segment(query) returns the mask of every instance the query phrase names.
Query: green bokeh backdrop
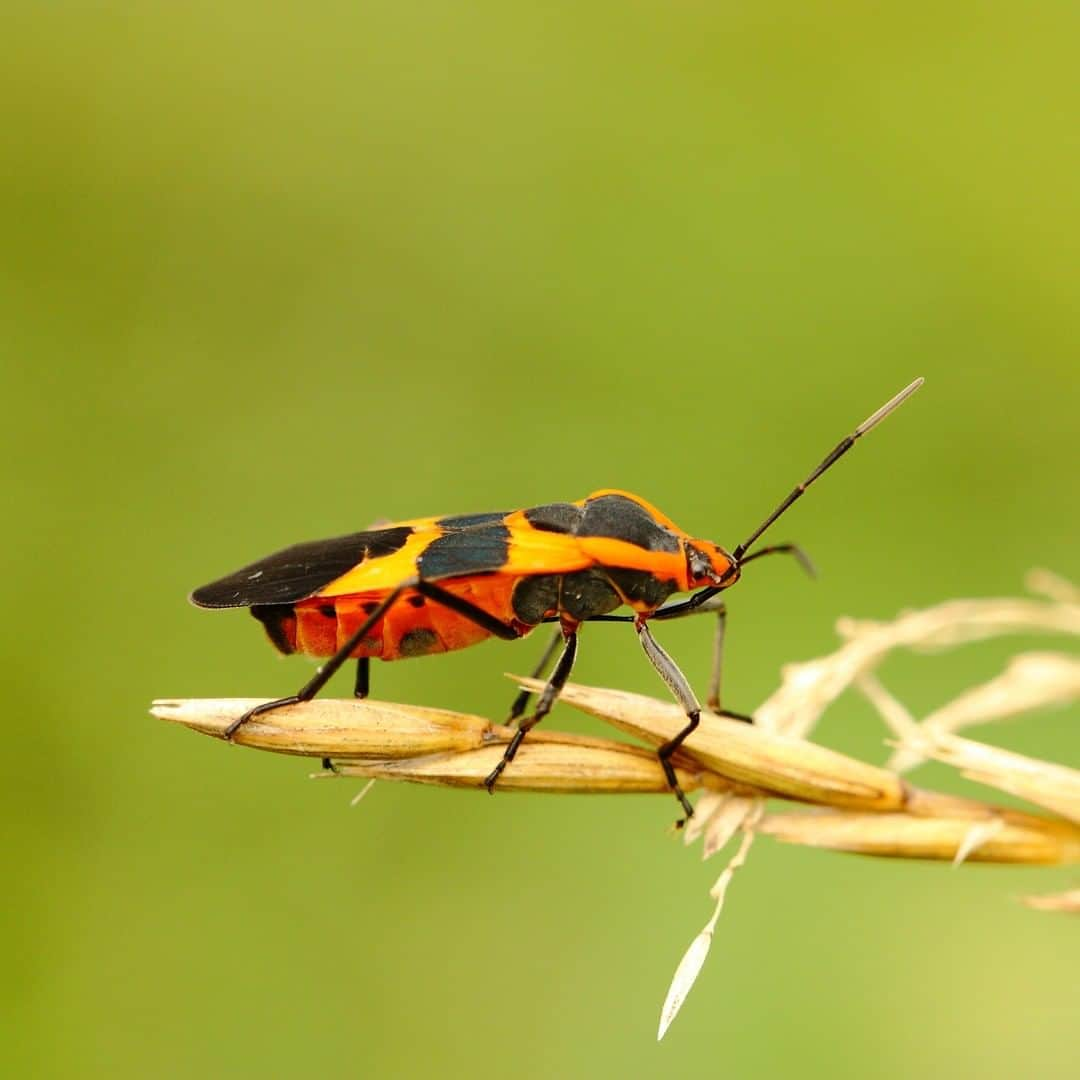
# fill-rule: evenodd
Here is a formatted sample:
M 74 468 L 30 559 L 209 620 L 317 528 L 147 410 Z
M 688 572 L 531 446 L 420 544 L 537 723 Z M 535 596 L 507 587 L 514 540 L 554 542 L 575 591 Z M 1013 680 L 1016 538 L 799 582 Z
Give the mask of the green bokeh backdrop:
M 732 889 L 707 970 L 664 1044 L 653 1042 L 659 1004 L 678 957 L 711 910 L 706 890 L 720 869 L 667 836 L 673 800 L 499 797 L 382 784 L 354 811 L 352 782 L 308 784 L 305 763 L 235 750 L 148 718 L 151 697 L 289 693 L 310 671 L 303 659 L 278 660 L 249 618 L 188 607 L 189 588 L 277 547 L 389 518 L 527 505 L 614 485 L 641 492 L 690 530 L 731 546 L 855 423 L 917 374 L 927 386 L 801 504 L 775 536 L 803 541 L 821 566 L 817 584 L 781 561 L 757 565 L 732 596 L 727 695 L 749 709 L 775 685 L 779 664 L 830 650 L 838 614 L 878 617 L 954 596 L 1016 593 L 1032 565 L 1077 576 L 1076 434 L 1078 394 L 1077 8 L 1049 3 L 888 5 L 340 4 L 295 13 L 274 5 L 8 5 L 0 80 L 0 361 L 3 370 L 4 696 L 2 1050 L 13 1076 L 240 1076 L 1076 1076 L 1076 928 L 1016 904 L 1020 893 L 1066 887 L 1069 873 L 889 864 L 760 843 Z M 376 695 L 500 715 L 511 693 L 500 672 L 532 664 L 539 641 L 375 668 Z M 885 679 L 916 712 L 995 672 L 1016 642 L 890 665 Z M 629 630 L 597 627 L 583 640 L 580 679 L 661 693 Z M 831 711 L 820 735 L 834 746 L 882 761 L 882 730 L 865 703 L 849 695 Z M 993 733 L 1010 746 L 1075 761 L 1075 720 L 1057 713 Z M 666 625 L 662 637 L 699 687 L 707 679 L 708 627 Z M 551 726 L 599 730 L 560 708 Z

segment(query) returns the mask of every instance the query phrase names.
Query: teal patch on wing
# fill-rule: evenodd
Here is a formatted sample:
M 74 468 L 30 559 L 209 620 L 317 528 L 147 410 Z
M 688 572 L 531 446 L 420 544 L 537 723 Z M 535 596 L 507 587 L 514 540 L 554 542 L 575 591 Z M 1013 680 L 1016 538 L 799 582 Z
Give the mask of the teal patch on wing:
M 506 565 L 511 531 L 500 521 L 451 531 L 433 541 L 424 549 L 416 563 L 420 578 L 433 581 L 446 578 L 496 572 Z

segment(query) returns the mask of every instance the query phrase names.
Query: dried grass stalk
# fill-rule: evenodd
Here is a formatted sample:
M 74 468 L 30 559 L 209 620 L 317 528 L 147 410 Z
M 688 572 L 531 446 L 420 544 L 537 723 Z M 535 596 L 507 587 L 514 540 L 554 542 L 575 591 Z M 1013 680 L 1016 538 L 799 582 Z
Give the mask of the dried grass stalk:
M 433 753 L 467 750 L 483 745 L 491 722 L 479 717 L 444 710 L 371 701 L 339 700 L 321 698 L 262 714 L 245 723 L 232 738 L 236 745 L 302 756 L 393 759 Z M 222 738 L 230 722 L 267 699 L 227 698 L 219 699 L 162 699 L 152 703 L 151 713 L 158 718 L 178 723 L 201 733 Z
M 900 648 L 929 651 L 1006 634 L 1042 632 L 1080 635 L 1080 604 L 1061 580 L 1040 571 L 1028 577 L 1029 588 L 1051 595 L 1050 601 L 1006 598 L 979 600 L 954 600 L 925 610 L 904 613 L 892 622 L 840 619 L 836 627 L 848 643 L 829 656 L 784 667 L 782 685 L 755 713 L 755 725 L 804 737 L 812 731 L 826 707 L 859 678 L 874 671 L 891 652 Z
M 888 654 L 898 648 L 927 651 L 1008 633 L 1040 631 L 1080 635 L 1080 591 L 1044 570 L 1029 574 L 1028 587 L 1047 600 L 996 600 L 954 601 L 884 623 L 842 620 L 837 628 L 849 641 L 830 656 L 784 668 L 782 686 L 755 713 L 755 725 L 795 737 L 810 734 L 827 705 L 852 684 L 860 688 L 901 742 L 888 766 L 897 774 L 932 756 L 953 766 L 971 778 L 1044 807 L 1060 817 L 1044 817 L 911 788 L 902 807 L 883 812 L 834 808 L 769 814 L 750 827 L 748 811 L 731 796 L 705 795 L 698 804 L 703 812 L 693 831 L 705 838 L 706 858 L 731 837 L 731 820 L 785 841 L 878 856 L 1040 864 L 1074 863 L 1080 859 L 1080 774 L 1062 765 L 1038 761 L 959 737 L 953 732 L 970 725 L 1009 718 L 1032 709 L 1069 704 L 1080 696 L 1080 663 L 1072 656 L 1041 653 L 1016 656 L 999 678 L 969 690 L 919 722 L 878 680 L 874 672 Z M 681 962 L 661 1013 L 661 1038 L 686 998 L 708 950 L 717 918 L 716 913 Z M 1029 906 L 1048 911 L 1080 911 L 1080 890 L 1025 899 Z M 735 859 L 720 877 L 725 888 L 735 862 L 742 865 L 751 831 Z M 723 774 L 730 763 L 702 756 L 702 760 Z M 622 713 L 612 721 L 624 727 Z
M 901 813 L 871 814 L 852 812 L 824 811 L 795 813 L 773 813 L 766 816 L 759 828 L 762 833 L 790 843 L 879 856 L 956 861 L 959 853 L 963 860 L 1040 865 L 1055 865 L 1080 862 L 1080 831 L 1064 822 L 1006 811 L 980 822 L 968 818 L 920 818 Z
M 695 982 L 706 960 L 730 882 L 735 872 L 745 864 L 763 808 L 762 799 L 749 800 L 742 823 L 743 837 L 738 849 L 710 891 L 716 903 L 713 913 L 706 925 L 693 941 L 678 965 L 662 1007 L 656 1040 L 661 1041 L 680 1010 Z
M 1017 796 L 1080 824 L 1080 772 L 1062 765 L 1044 761 L 954 735 L 925 731 L 917 743 L 923 754 L 953 766 L 970 779 Z
M 1074 701 L 1080 696 L 1080 660 L 1062 653 L 1025 653 L 1014 658 L 1001 675 L 956 697 L 920 721 L 879 682 L 875 670 L 892 650 L 928 651 L 1008 633 L 1080 634 L 1080 594 L 1070 583 L 1038 571 L 1027 582 L 1043 599 L 958 600 L 902 615 L 892 622 L 841 620 L 837 627 L 846 642 L 831 655 L 784 668 L 780 688 L 757 710 L 753 727 L 708 714 L 674 760 L 683 790 L 704 789 L 684 834 L 687 843 L 702 839 L 706 858 L 718 852 L 741 830 L 743 841 L 713 888 L 717 909 L 682 961 L 662 1011 L 660 1034 L 668 1029 L 704 962 L 730 877 L 744 862 L 757 832 L 787 842 L 875 856 L 1046 865 L 1080 862 L 1080 773 L 1064 765 L 1036 760 L 955 735 L 960 729 Z M 236 743 L 270 751 L 333 758 L 337 774 L 480 788 L 513 732 L 477 716 L 383 702 L 319 700 L 261 715 L 237 732 Z M 499 781 L 499 789 L 553 792 L 669 792 L 653 751 L 610 740 L 536 731 L 531 734 Z M 827 705 L 851 685 L 861 690 L 900 743 L 888 768 L 875 767 L 806 741 Z M 683 711 L 668 701 L 570 684 L 560 699 L 656 746 L 685 726 Z M 929 758 L 945 762 L 976 781 L 1024 799 L 1050 813 L 1033 813 L 913 787 L 897 774 Z M 229 722 L 257 702 L 245 699 L 154 702 L 153 714 L 220 738 Z M 1080 892 L 1026 898 L 1028 906 L 1049 911 L 1080 911 Z M 764 813 L 765 797 L 788 799 L 790 808 Z M 520 684 L 537 690 L 537 680 L 517 679 Z M 816 809 L 795 811 L 797 803 L 815 804 Z
M 580 743 L 566 738 L 530 739 L 521 745 L 512 765 L 499 779 L 497 792 L 524 791 L 528 792 L 594 794 L 669 793 L 669 787 L 655 755 L 647 750 L 611 742 L 606 747 Z M 401 780 L 443 786 L 479 789 L 503 755 L 504 747 L 512 733 L 506 728 L 499 741 L 478 749 L 388 761 L 356 762 L 335 759 L 334 768 L 339 775 L 389 780 Z M 693 791 L 701 787 L 706 774 L 699 768 L 692 770 L 676 767 L 676 774 L 684 791 Z
M 788 798 L 834 806 L 884 810 L 901 808 L 907 800 L 907 785 L 892 773 L 814 744 L 727 718 L 705 713 L 685 749 L 712 771 L 733 781 Z M 685 727 L 686 715 L 678 705 L 627 692 L 566 684 L 559 699 L 624 731 L 659 746 Z M 516 678 L 518 683 L 533 690 L 541 685 L 536 679 Z
M 259 715 L 241 727 L 233 739 L 238 745 L 289 754 L 332 759 L 336 774 L 479 789 L 501 756 L 514 730 L 475 716 L 443 710 L 365 700 L 316 699 Z M 655 754 L 646 748 L 579 735 L 536 730 L 521 747 L 511 769 L 500 778 L 499 790 L 590 793 L 669 793 L 668 785 Z M 154 701 L 151 711 L 156 716 L 221 739 L 230 722 L 264 699 L 189 699 Z M 720 789 L 730 786 L 722 778 L 712 775 L 686 753 L 676 757 L 676 771 L 685 792 L 705 786 Z
M 930 858 L 956 858 L 977 822 L 1011 821 L 1013 829 L 979 851 L 983 860 L 1014 862 L 1068 861 L 1076 850 L 1052 829 L 1036 856 L 1028 833 L 1039 833 L 1041 819 L 977 801 L 915 788 L 881 770 L 811 743 L 706 714 L 699 729 L 675 761 L 683 790 L 708 789 L 686 831 L 687 843 L 703 835 L 706 858 L 720 850 L 743 824 L 757 797 L 775 795 L 845 812 L 828 819 L 815 814 L 796 826 L 798 815 L 788 814 L 775 834 L 789 841 L 864 853 Z M 373 701 L 319 699 L 258 716 L 238 731 L 237 743 L 260 749 L 332 759 L 336 775 L 479 789 L 501 756 L 513 730 L 467 714 Z M 512 766 L 500 779 L 499 790 L 562 793 L 669 793 L 666 781 L 653 751 L 612 740 L 536 730 L 522 746 Z M 565 700 L 659 745 L 681 726 L 682 711 L 663 702 L 623 692 L 567 684 Z M 155 702 L 153 714 L 220 738 L 231 721 L 258 702 L 249 698 Z M 931 823 L 918 828 L 917 818 Z
M 930 713 L 918 725 L 872 677 L 861 678 L 859 685 L 899 737 L 901 744 L 888 763 L 888 767 L 897 772 L 907 772 L 926 759 L 927 754 L 921 747 L 928 742 L 931 747 L 938 736 L 979 724 L 998 721 L 1041 708 L 1065 706 L 1080 696 L 1080 659 L 1059 653 L 1023 653 L 1013 658 L 1000 676 L 965 692 L 942 707 Z

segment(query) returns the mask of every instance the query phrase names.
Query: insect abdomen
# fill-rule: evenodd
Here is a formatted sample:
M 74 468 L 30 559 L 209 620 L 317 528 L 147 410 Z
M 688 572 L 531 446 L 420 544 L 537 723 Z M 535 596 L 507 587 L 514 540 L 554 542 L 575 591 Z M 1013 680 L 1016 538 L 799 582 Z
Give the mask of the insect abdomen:
M 450 651 L 467 647 L 490 636 L 487 630 L 459 614 L 416 593 L 406 592 L 375 624 L 350 656 L 393 660 Z M 272 643 L 284 654 L 296 652 L 318 657 L 333 656 L 379 605 L 386 593 L 309 598 L 292 605 L 253 605 L 252 614 L 262 622 Z M 445 582 L 444 587 L 507 622 L 519 626 L 522 636 L 533 627 L 515 619 L 510 600 L 513 581 L 493 575 L 469 580 Z

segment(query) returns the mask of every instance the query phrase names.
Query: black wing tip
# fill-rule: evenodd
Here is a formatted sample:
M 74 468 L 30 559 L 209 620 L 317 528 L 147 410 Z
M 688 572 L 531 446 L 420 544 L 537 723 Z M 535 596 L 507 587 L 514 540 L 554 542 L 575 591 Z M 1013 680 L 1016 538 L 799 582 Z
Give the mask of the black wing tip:
M 239 590 L 234 587 L 222 588 L 223 582 L 215 582 L 194 589 L 188 596 L 189 602 L 195 606 L 208 609 L 214 609 L 250 606 L 250 602 L 243 598 Z

